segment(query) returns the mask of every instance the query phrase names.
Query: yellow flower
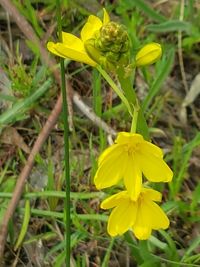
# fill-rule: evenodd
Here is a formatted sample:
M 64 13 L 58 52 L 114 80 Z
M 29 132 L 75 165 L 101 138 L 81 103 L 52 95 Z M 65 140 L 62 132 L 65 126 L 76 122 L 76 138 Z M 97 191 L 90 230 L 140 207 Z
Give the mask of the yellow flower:
M 155 145 L 143 139 L 142 135 L 138 134 L 124 132 L 120 132 L 118 135 L 114 145 L 111 146 L 104 151 L 99 158 L 98 163 L 98 168 L 96 174 L 94 178 L 94 182 L 97 188 L 101 189 L 109 187 L 118 183 L 121 178 L 124 178 L 124 182 L 127 189 L 132 200 L 136 200 L 141 191 L 142 183 L 142 172 L 149 181 L 154 182 L 168 182 L 172 180 L 173 173 L 163 159 L 163 153 L 161 149 Z
M 149 238 L 151 234 L 152 230 L 165 229 L 169 227 L 169 221 L 167 217 L 163 211 L 154 201 L 160 202 L 162 197 L 160 193 L 152 189 L 142 188 L 142 190 L 137 201 L 132 201 L 127 191 L 123 191 L 112 196 L 104 200 L 101 204 L 101 209 L 107 209 L 114 208 L 111 213 L 109 217 L 107 229 L 109 234 L 112 236 L 121 235 L 131 228 L 137 238 L 141 240 L 145 240 Z
M 146 45 L 136 54 L 136 66 L 142 66 L 152 64 L 154 63 L 161 57 L 162 51 L 161 45 L 157 43 L 150 43 Z
M 62 42 L 55 43 L 53 42 L 49 42 L 47 43 L 47 47 L 49 51 L 56 55 L 64 58 L 68 58 L 79 62 L 85 63 L 92 66 L 96 66 L 97 64 L 87 53 L 84 46 L 84 43 L 88 40 L 94 37 L 96 33 L 100 30 L 103 25 L 107 24 L 110 20 L 109 16 L 105 9 L 104 10 L 103 8 L 104 12 L 103 22 L 97 17 L 93 15 L 90 15 L 86 23 L 83 27 L 81 31 L 81 38 L 79 38 L 72 34 L 64 32 L 62 32 Z

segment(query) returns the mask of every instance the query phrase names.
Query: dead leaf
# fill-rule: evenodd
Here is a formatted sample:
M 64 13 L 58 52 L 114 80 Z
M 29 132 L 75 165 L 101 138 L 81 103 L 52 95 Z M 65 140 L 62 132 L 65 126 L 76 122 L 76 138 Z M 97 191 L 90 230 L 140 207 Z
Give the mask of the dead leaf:
M 0 93 L 10 96 L 12 96 L 11 82 L 8 78 L 6 74 L 2 68 L 0 68 Z M 11 102 L 3 100 L 4 99 L 0 99 L 0 108 L 3 109 L 10 108 L 12 104 Z
M 186 107 L 193 103 L 200 93 L 200 72 L 194 79 L 189 90 L 182 103 L 181 109 L 180 112 L 180 119 L 182 123 L 186 124 L 187 122 L 187 114 Z
M 22 137 L 17 131 L 15 128 L 11 127 L 8 127 L 4 129 L 1 135 L 0 142 L 4 144 L 7 144 L 15 146 L 19 148 L 28 154 L 30 154 L 30 149 L 24 141 Z

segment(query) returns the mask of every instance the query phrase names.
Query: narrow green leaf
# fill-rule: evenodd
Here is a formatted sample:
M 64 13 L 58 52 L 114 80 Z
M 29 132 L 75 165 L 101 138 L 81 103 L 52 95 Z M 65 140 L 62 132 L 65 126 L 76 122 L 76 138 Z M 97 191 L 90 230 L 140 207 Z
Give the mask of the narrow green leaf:
M 109 260 L 112 248 L 113 248 L 114 243 L 115 239 L 113 238 L 112 237 L 108 248 L 106 251 L 106 253 L 103 260 L 101 267 L 105 267 L 109 266 Z
M 153 244 L 154 246 L 159 248 L 163 250 L 166 249 L 167 245 L 166 243 L 161 241 L 157 238 L 155 236 L 151 235 L 149 239 L 149 242 Z
M 167 20 L 164 16 L 157 12 L 152 8 L 151 7 L 151 6 L 146 3 L 148 1 L 138 0 L 134 0 L 132 1 L 128 1 L 131 3 L 141 10 L 143 12 L 150 18 L 151 18 L 156 21 L 161 22 L 163 22 Z
M 64 251 L 60 253 L 55 259 L 54 263 L 54 267 L 58 267 L 63 266 L 65 260 L 66 254 L 66 252 Z
M 161 265 L 160 263 L 149 250 L 148 243 L 148 241 L 146 240 L 140 240 L 139 243 L 140 254 L 144 261 L 144 263 L 139 266 L 142 267 L 148 267 L 155 266 L 160 267 Z
M 192 201 L 190 207 L 191 211 L 194 212 L 197 207 L 198 203 L 200 203 L 200 182 L 196 187 L 192 194 Z
M 154 32 L 158 32 L 163 33 L 177 31 L 184 31 L 190 33 L 191 31 L 192 25 L 190 23 L 183 21 L 175 20 L 171 20 L 158 24 L 151 24 L 146 26 L 146 29 L 149 31 Z
M 63 219 L 64 217 L 64 213 L 62 212 L 58 212 L 45 210 L 35 209 L 31 209 L 31 214 L 34 215 L 44 217 L 48 217 L 52 218 Z M 99 214 L 77 214 L 73 215 L 72 213 L 71 218 L 73 219 L 75 217 L 79 218 L 81 220 L 97 220 L 106 222 L 108 220 L 108 216 L 107 215 Z M 20 213 L 21 212 L 24 212 L 25 209 L 23 208 L 19 208 Z
M 142 106 L 144 113 L 148 108 L 152 100 L 159 92 L 161 88 L 161 86 L 166 78 L 169 74 L 173 65 L 174 61 L 174 50 L 172 47 L 168 54 L 167 59 L 165 63 L 166 64 L 162 64 L 162 68 L 158 74 L 158 75 L 155 79 L 149 91 L 149 92 L 145 98 L 143 103 Z
M 184 146 L 181 152 L 182 157 L 181 160 L 181 164 L 179 170 L 179 171 L 171 185 L 171 189 L 172 189 L 170 193 L 171 193 L 172 198 L 178 193 L 181 187 L 183 179 L 185 178 L 185 174 L 188 168 L 188 164 L 192 153 L 194 148 L 200 145 L 200 133 L 196 133 L 198 134 L 188 143 Z
M 3 100 L 12 102 L 16 102 L 17 100 L 14 96 L 8 95 L 1 93 L 0 94 L 0 99 Z
M 126 241 L 130 249 L 130 252 L 132 256 L 137 262 L 138 264 L 142 264 L 144 262 L 139 250 L 138 244 L 133 238 L 130 231 L 129 231 L 124 234 L 124 238 Z
M 16 121 L 16 119 L 17 115 L 21 115 L 22 114 L 39 98 L 49 89 L 52 83 L 52 79 L 50 78 L 35 92 L 29 97 L 25 99 L 17 101 L 13 106 L 12 108 L 6 111 L 1 115 L 0 116 L 0 128 L 9 123 Z
M 22 222 L 21 230 L 15 245 L 14 250 L 17 250 L 22 243 L 27 231 L 29 223 L 30 217 L 30 200 L 26 200 L 25 204 L 24 215 L 23 224 Z
M 165 252 L 167 256 L 167 258 L 171 260 L 172 261 L 178 261 L 178 263 L 180 258 L 178 253 L 177 251 L 176 244 L 167 231 L 162 230 L 158 230 L 162 237 L 167 241 L 168 245 L 165 250 Z M 176 267 L 176 264 L 171 264 L 170 267 Z
M 198 237 L 194 239 L 187 250 L 186 250 L 182 259 L 181 262 L 184 262 L 186 260 L 187 262 L 187 259 L 195 249 L 199 247 L 200 243 L 200 237 Z
M 30 199 L 37 198 L 42 197 L 40 198 L 52 197 L 65 198 L 65 192 L 63 191 L 44 191 L 42 192 L 36 192 L 26 193 L 22 196 L 26 199 Z M 75 199 L 75 200 L 95 198 L 100 198 L 100 199 L 105 196 L 105 193 L 101 192 L 71 192 L 70 195 L 71 199 Z M 0 198 L 10 198 L 12 197 L 12 193 L 8 192 L 0 192 Z

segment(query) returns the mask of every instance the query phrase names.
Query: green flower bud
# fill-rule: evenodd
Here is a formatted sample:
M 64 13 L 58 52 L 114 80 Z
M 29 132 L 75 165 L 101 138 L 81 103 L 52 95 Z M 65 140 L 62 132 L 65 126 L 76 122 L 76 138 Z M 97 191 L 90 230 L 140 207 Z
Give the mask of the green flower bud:
M 105 55 L 99 50 L 95 47 L 95 39 L 90 39 L 86 41 L 85 40 L 84 46 L 87 53 L 93 60 L 103 67 L 107 69 L 112 70 L 114 69 L 114 67 L 109 61 Z
M 154 63 L 161 57 L 162 53 L 162 49 L 160 44 L 156 43 L 150 43 L 146 45 L 136 54 L 135 65 L 139 67 L 142 66 L 149 65 Z
M 130 55 L 129 53 L 130 47 L 130 43 L 127 32 L 123 26 L 118 24 L 114 22 L 109 22 L 102 26 L 100 30 L 95 33 L 94 38 L 88 40 L 84 43 L 85 49 L 89 56 L 96 62 L 100 64 L 106 68 L 112 69 L 112 70 L 118 66 L 125 66 L 129 64 L 129 59 Z
M 90 39 L 86 41 L 85 40 L 84 45 L 85 49 L 87 53 L 93 60 L 99 64 L 100 63 L 100 59 L 102 56 L 101 52 L 97 49 L 96 50 L 94 43 L 95 45 L 95 39 Z
M 120 25 L 114 22 L 109 22 L 101 28 L 99 35 L 96 42 L 97 48 L 98 46 L 101 50 L 106 51 L 110 50 L 117 53 L 120 52 L 122 47 L 126 47 L 128 49 L 124 52 L 128 51 L 129 48 L 129 46 L 130 48 L 128 35 L 123 25 Z
M 118 24 L 114 22 L 110 22 L 104 25 L 103 25 L 99 32 L 99 33 L 96 34 L 95 42 L 94 44 L 96 49 L 98 49 L 107 59 L 107 61 L 116 66 L 121 64 L 126 65 L 129 63 L 129 57 L 130 43 L 129 38 L 124 26 Z

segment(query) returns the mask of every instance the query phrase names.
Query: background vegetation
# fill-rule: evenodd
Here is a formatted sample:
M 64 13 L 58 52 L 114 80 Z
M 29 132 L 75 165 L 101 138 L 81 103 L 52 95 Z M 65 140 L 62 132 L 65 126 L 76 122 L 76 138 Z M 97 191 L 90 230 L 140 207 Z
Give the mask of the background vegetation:
M 92 181 L 96 168 L 96 159 L 99 154 L 109 143 L 115 131 L 129 131 L 131 122 L 125 108 L 110 88 L 100 76 L 96 70 L 76 62 L 65 61 L 69 92 L 70 138 L 71 195 L 72 232 L 71 241 L 72 251 L 71 266 L 76 267 L 100 266 L 104 267 L 153 266 L 173 267 L 180 266 L 200 266 L 200 216 L 199 212 L 200 194 L 199 174 L 200 170 L 200 108 L 199 104 L 200 82 L 200 4 L 198 0 L 149 1 L 139 0 L 98 1 L 94 0 L 82 1 L 63 0 L 63 29 L 77 35 L 89 14 L 100 14 L 105 6 L 113 20 L 122 22 L 127 28 L 132 44 L 133 53 L 144 44 L 153 41 L 161 42 L 164 52 L 163 56 L 155 66 L 138 70 L 136 74 L 135 87 L 142 102 L 151 132 L 153 142 L 163 148 L 166 160 L 174 172 L 174 180 L 168 185 L 156 185 L 156 189 L 163 192 L 163 208 L 167 213 L 171 222 L 170 229 L 153 234 L 147 243 L 138 241 L 129 233 L 111 240 L 106 231 L 107 212 L 100 210 L 99 205 L 102 199 L 113 192 L 112 188 L 103 193 L 96 191 Z M 55 77 L 45 59 L 28 28 L 16 26 L 16 18 L 9 14 L 10 10 L 2 7 L 4 1 L 0 0 L 0 75 L 0 220 L 2 221 L 17 180 L 35 141 L 54 107 L 60 92 L 60 87 L 55 81 Z M 7 242 L 4 254 L 4 266 L 64 266 L 64 208 L 65 187 L 63 173 L 63 120 L 60 114 L 55 126 L 49 133 L 48 138 L 37 156 L 22 197 L 9 227 Z M 13 0 L 10 6 L 14 6 L 32 27 L 44 48 L 47 40 L 57 40 L 56 27 L 55 0 Z M 95 117 L 88 117 L 93 112 L 112 128 L 105 130 L 105 124 L 99 127 Z

